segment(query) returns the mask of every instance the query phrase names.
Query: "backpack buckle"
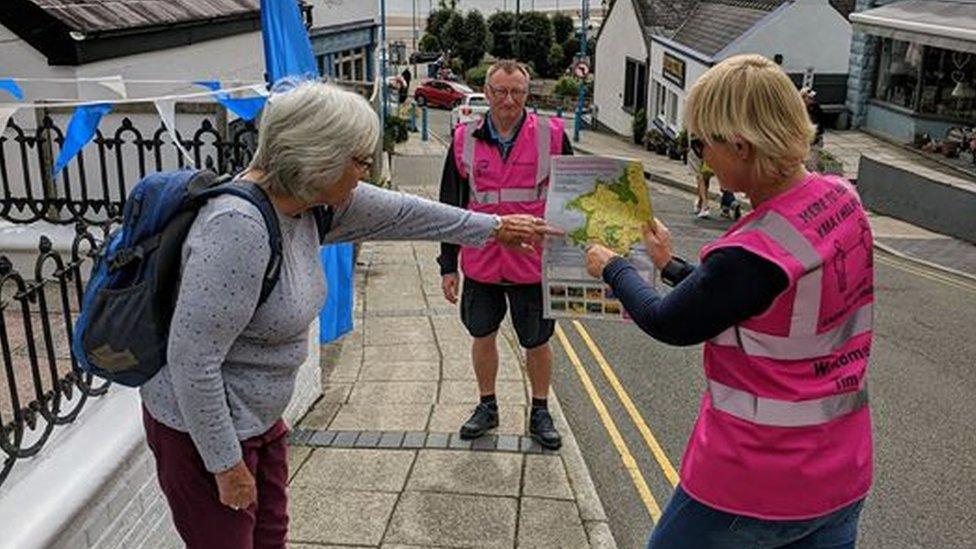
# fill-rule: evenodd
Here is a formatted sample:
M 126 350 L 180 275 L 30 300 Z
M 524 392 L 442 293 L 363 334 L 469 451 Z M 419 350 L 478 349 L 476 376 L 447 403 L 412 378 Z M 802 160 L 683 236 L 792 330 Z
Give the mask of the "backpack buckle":
M 116 253 L 109 261 L 108 265 L 110 271 L 117 270 L 136 260 L 141 261 L 144 256 L 143 250 L 141 246 L 135 246 L 137 247 L 123 249 Z

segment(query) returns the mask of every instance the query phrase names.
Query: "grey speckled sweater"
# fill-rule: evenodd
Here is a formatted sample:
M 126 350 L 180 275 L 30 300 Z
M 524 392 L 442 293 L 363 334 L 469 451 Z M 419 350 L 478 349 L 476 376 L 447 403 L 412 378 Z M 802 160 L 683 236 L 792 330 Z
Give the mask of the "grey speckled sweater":
M 297 370 L 307 357 L 309 324 L 319 315 L 327 290 L 319 256 L 316 226 L 310 213 L 296 218 L 278 215 L 283 239 L 283 256 L 280 279 L 266 301 L 256 309 L 261 282 L 270 254 L 266 229 L 258 209 L 239 197 L 223 196 L 210 201 L 201 210 L 184 244 L 181 284 L 170 332 L 167 365 L 139 390 L 151 417 L 170 427 L 190 434 L 209 472 L 219 472 L 234 466 L 241 458 L 240 440 L 264 433 L 282 414 L 292 395 Z M 477 246 L 485 244 L 494 223 L 491 216 L 464 211 L 421 198 L 362 184 L 354 191 L 351 201 L 336 213 L 328 242 L 423 239 Z

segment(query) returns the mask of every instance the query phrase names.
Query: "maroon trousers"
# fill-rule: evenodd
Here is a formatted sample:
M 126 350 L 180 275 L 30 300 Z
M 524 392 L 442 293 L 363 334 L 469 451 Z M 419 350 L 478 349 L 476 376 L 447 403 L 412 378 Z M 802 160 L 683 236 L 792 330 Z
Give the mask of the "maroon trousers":
M 167 500 L 178 532 L 188 548 L 227 549 L 264 548 L 284 549 L 288 525 L 287 502 L 287 427 L 281 418 L 265 433 L 241 442 L 244 462 L 256 479 L 258 503 L 242 511 L 236 511 L 220 503 L 214 475 L 206 470 L 202 460 L 189 434 L 172 429 L 158 422 L 144 408 L 143 415 L 148 444 L 155 457 L 158 481 Z

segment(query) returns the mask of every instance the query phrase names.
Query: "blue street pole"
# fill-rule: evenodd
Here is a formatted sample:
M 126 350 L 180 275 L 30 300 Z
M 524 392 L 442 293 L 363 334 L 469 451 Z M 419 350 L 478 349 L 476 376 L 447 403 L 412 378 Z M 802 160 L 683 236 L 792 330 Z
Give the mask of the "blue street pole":
M 582 117 L 585 98 L 585 76 L 580 80 L 578 101 L 574 123 L 574 142 L 579 142 L 582 122 Z M 580 39 L 580 59 L 584 60 L 587 54 L 587 32 L 588 10 L 588 0 L 582 0 Z
M 381 114 L 381 128 L 385 128 L 385 120 L 388 115 L 388 102 L 386 81 L 387 79 L 387 49 L 386 26 L 386 0 L 380 0 L 381 18 L 380 34 L 381 48 L 381 83 L 380 81 L 382 105 Z

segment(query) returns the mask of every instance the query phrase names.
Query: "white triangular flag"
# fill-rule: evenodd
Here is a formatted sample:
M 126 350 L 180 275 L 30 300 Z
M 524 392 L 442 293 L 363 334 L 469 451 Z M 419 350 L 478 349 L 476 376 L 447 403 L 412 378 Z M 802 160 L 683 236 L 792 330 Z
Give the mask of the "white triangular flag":
M 8 121 L 19 108 L 16 106 L 0 106 L 0 136 L 6 128 Z
M 252 91 L 256 93 L 261 96 L 266 96 L 264 97 L 270 96 L 266 86 L 263 84 L 259 84 L 251 87 Z
M 120 75 L 106 77 L 97 79 L 97 83 L 107 88 L 115 93 L 120 97 L 124 99 L 127 98 L 127 92 L 125 83 Z
M 157 111 L 173 142 L 186 159 L 190 166 L 194 166 L 195 162 L 189 152 L 182 145 L 177 134 L 175 122 L 175 99 L 161 99 L 154 102 Z

